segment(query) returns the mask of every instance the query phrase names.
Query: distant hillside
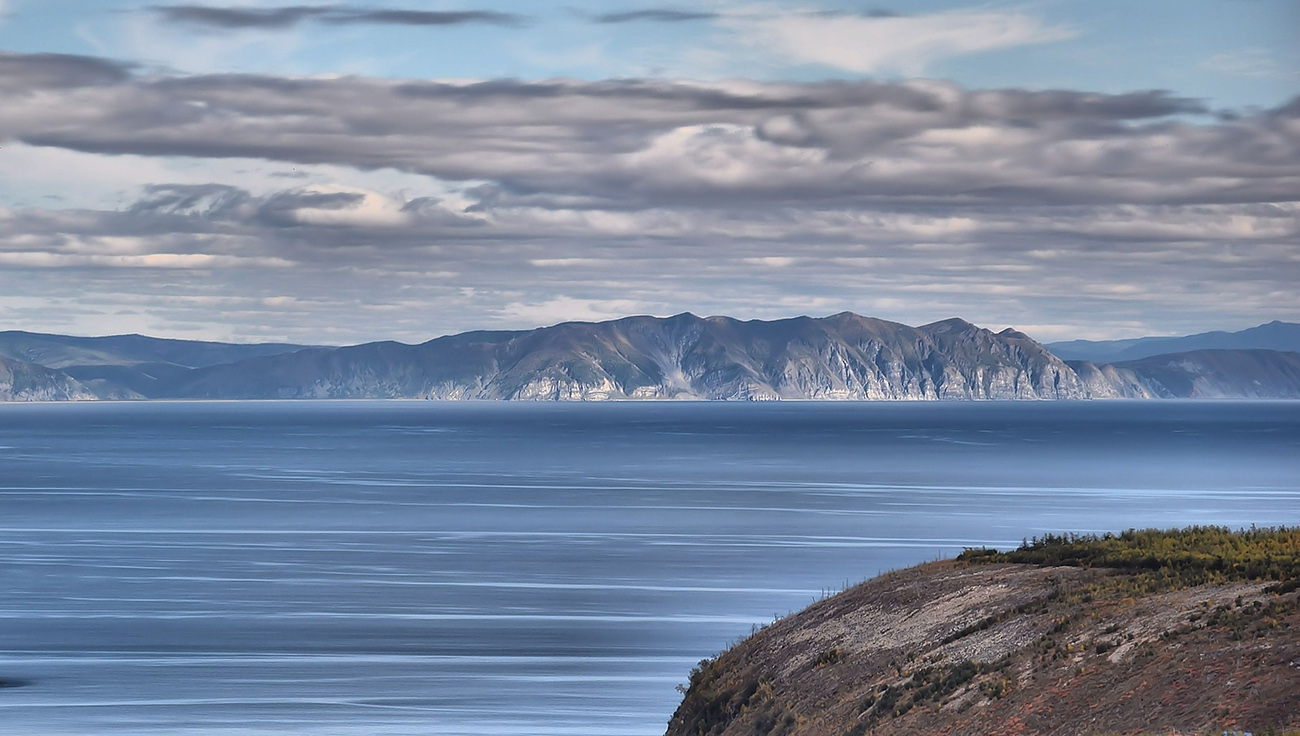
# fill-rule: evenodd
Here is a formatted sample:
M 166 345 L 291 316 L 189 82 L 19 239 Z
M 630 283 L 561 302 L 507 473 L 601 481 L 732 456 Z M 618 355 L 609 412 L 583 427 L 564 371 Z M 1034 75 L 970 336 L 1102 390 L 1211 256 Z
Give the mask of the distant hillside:
M 1069 362 L 1094 398 L 1175 398 L 1218 399 L 1227 398 L 1300 399 L 1300 354 L 1267 350 L 1202 350 L 1191 352 L 1156 356 L 1139 360 L 1100 365 L 1084 362 Z
M 668 318 L 634 317 L 599 323 L 572 322 L 525 332 L 474 332 L 441 338 L 416 346 L 385 342 L 335 349 L 312 349 L 197 370 L 163 388 L 163 395 L 180 398 L 410 398 L 534 400 L 681 399 L 767 400 L 776 399 L 1051 399 L 1086 398 L 1086 390 L 1070 368 L 1029 337 L 1009 329 L 997 334 L 956 319 L 915 327 L 844 313 L 824 318 L 800 318 L 767 322 L 683 314 Z
M 1215 331 L 1180 337 L 1148 337 L 1124 340 L 1104 341 L 1079 340 L 1051 343 L 1046 346 L 1056 355 L 1065 361 L 1088 361 L 1096 363 L 1109 363 L 1136 360 L 1157 355 L 1205 350 L 1273 350 L 1287 352 L 1300 352 L 1300 324 L 1275 321 L 1266 324 L 1236 332 Z
M 668 725 L 667 736 L 911 736 L 915 734 L 960 734 L 964 736 L 1073 736 L 1099 734 L 1148 734 L 1271 733 L 1300 726 L 1300 531 L 1260 530 L 1240 534 L 1206 527 L 1173 532 L 1135 532 L 1107 539 L 1058 537 L 1037 541 L 1007 555 L 975 550 L 959 560 L 933 563 L 881 576 L 777 621 L 690 672 L 689 687 Z
M 159 382 L 177 378 L 193 369 L 297 350 L 304 346 L 284 344 L 235 344 L 155 338 L 138 335 L 123 335 L 99 337 L 79 337 L 16 331 L 0 331 L 0 357 L 61 370 L 83 383 L 103 386 L 116 397 L 147 396 L 155 393 Z

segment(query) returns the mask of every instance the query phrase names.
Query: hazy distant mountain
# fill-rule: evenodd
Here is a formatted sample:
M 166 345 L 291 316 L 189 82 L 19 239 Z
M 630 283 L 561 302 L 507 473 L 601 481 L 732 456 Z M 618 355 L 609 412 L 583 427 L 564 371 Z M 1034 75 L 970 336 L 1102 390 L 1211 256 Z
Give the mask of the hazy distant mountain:
M 1268 350 L 1202 350 L 1149 357 L 1139 360 L 1097 365 L 1087 362 L 1070 362 L 1094 398 L 1241 398 L 1300 399 L 1300 354 Z
M 112 394 L 114 398 L 137 398 L 155 393 L 159 381 L 174 380 L 196 368 L 239 361 L 254 357 L 286 353 L 304 347 L 290 344 L 234 344 L 154 338 L 137 335 L 124 335 L 100 337 L 80 337 L 13 331 L 0 332 L 0 357 L 36 364 L 63 371 L 84 384 Z
M 0 401 L 48 401 L 93 400 L 98 398 L 94 392 L 63 372 L 35 364 L 0 358 Z
M 180 398 L 343 398 L 388 397 L 457 399 L 594 400 L 624 398 L 756 399 L 1050 399 L 1087 398 L 1087 391 L 1072 370 L 1035 341 L 1011 329 L 996 334 L 956 318 L 918 328 L 846 313 L 824 318 L 799 318 L 767 322 L 683 314 L 668 318 L 634 317 L 599 323 L 572 322 L 531 331 L 463 333 L 414 346 L 388 342 L 333 349 L 311 349 L 200 369 L 166 386 L 163 395 Z
M 1300 324 L 1274 321 L 1266 324 L 1236 332 L 1215 331 L 1180 337 L 1148 337 L 1124 340 L 1104 341 L 1079 340 L 1051 343 L 1046 346 L 1056 355 L 1066 361 L 1114 362 L 1140 359 L 1157 355 L 1216 349 L 1252 350 L 1257 349 L 1293 352 L 1300 352 Z

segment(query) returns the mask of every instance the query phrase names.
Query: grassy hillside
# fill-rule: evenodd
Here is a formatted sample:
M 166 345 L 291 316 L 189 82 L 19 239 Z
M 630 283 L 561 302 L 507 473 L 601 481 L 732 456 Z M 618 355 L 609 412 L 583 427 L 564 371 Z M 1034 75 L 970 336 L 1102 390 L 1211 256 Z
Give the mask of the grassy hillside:
M 1027 541 L 1015 550 L 1003 553 L 987 549 L 967 550 L 958 557 L 959 561 L 978 563 L 996 562 L 1041 565 L 1107 568 L 1133 575 L 1150 584 L 1149 592 L 1200 585 L 1238 581 L 1274 581 L 1267 591 L 1282 593 L 1300 588 L 1300 528 L 1257 528 L 1235 531 L 1221 527 L 1195 526 L 1177 530 L 1129 530 L 1118 535 L 1051 535 Z

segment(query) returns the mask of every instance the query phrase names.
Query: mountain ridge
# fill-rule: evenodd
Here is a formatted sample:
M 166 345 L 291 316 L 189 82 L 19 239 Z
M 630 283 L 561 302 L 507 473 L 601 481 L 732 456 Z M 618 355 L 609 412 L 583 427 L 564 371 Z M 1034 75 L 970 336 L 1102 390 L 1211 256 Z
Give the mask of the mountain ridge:
M 0 331 L 0 357 L 34 365 L 37 361 L 85 391 L 55 395 L 84 399 L 86 391 L 101 399 L 426 399 L 451 400 L 1047 400 L 1103 398 L 1300 398 L 1300 355 L 1270 351 L 1204 351 L 1115 363 L 1067 362 L 1024 333 L 1009 327 L 996 333 L 955 317 L 915 327 L 847 312 L 821 317 L 802 316 L 770 321 L 683 313 L 666 318 L 639 315 L 601 322 L 565 322 L 532 330 L 480 330 L 438 337 L 415 345 L 386 340 L 334 348 L 285 344 L 239 345 L 125 336 L 83 338 Z
M 282 343 L 242 344 L 157 338 L 135 334 L 83 337 L 13 330 L 0 331 L 0 358 L 38 365 L 61 372 L 88 388 L 99 398 L 128 399 L 143 399 L 156 390 L 159 383 L 174 379 L 196 368 L 233 362 L 261 355 L 280 354 L 307 347 Z
M 684 313 L 666 318 L 636 316 L 603 322 L 569 322 L 529 331 L 477 332 L 437 338 L 418 345 L 384 342 L 333 349 L 312 349 L 200 369 L 168 389 L 170 398 L 220 398 L 234 393 L 255 398 L 393 398 L 542 400 L 681 399 L 729 400 L 828 399 L 1041 399 L 1086 398 L 1083 387 L 1071 369 L 1036 342 L 1024 336 L 998 335 L 959 319 L 915 327 L 847 313 L 818 318 L 802 317 L 771 321 L 696 316 Z

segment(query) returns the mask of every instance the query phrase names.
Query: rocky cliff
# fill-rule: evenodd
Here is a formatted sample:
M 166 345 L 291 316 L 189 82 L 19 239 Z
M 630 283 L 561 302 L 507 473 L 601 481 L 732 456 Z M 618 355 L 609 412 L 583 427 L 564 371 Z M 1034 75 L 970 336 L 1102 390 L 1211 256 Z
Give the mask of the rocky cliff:
M 800 318 L 767 322 L 684 314 L 669 318 L 633 317 L 604 323 L 567 323 L 527 332 L 471 332 L 414 346 L 381 342 L 347 348 L 308 350 L 198 370 L 168 389 L 168 396 L 201 398 L 344 398 L 381 397 L 538 400 L 669 399 L 750 400 L 799 399 L 1086 399 L 1087 390 L 1072 370 L 1031 338 L 1011 330 L 996 333 L 956 319 L 916 328 L 847 313 L 824 318 Z
M 65 373 L 38 365 L 19 361 L 0 359 L 0 401 L 48 401 L 93 400 L 99 398 L 93 391 Z
M 947 561 L 887 574 L 813 605 L 758 632 L 693 670 L 683 701 L 670 720 L 667 736 L 847 736 L 921 734 L 1085 736 L 1089 734 L 1202 733 L 1300 727 L 1300 607 L 1295 586 L 1231 575 L 1163 573 L 1144 556 L 1127 572 L 1099 567 Z M 1294 574 L 1296 549 L 1292 540 L 1267 554 L 1290 556 Z

